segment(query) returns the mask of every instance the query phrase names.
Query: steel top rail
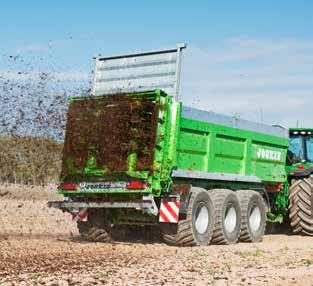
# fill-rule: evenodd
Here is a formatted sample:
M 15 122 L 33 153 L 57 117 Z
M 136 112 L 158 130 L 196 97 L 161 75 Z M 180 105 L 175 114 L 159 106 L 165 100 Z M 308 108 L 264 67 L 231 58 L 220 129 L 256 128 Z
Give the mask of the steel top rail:
M 289 137 L 288 131 L 289 130 L 279 126 L 275 126 L 267 125 L 262 123 L 258 123 L 234 117 L 216 113 L 210 111 L 210 112 L 190 107 L 183 106 L 182 111 L 182 116 L 191 119 L 221 125 L 227 126 L 240 129 L 262 133 L 275 136 L 287 138 Z

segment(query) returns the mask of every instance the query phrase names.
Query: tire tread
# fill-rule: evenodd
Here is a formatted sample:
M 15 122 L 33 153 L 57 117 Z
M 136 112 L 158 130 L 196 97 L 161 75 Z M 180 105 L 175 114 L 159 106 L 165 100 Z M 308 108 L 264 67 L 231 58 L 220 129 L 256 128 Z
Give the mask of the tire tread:
M 300 179 L 296 180 L 293 180 L 289 189 L 289 213 L 290 223 L 293 229 L 293 232 L 297 234 L 303 234 L 313 236 L 313 217 L 312 213 L 313 209 L 312 203 L 313 189 L 313 175 L 311 175 L 307 178 Z

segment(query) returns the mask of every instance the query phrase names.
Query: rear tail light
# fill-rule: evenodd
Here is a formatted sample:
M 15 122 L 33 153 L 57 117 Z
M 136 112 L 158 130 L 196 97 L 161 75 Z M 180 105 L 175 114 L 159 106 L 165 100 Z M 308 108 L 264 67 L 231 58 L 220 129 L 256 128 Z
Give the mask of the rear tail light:
M 137 180 L 132 180 L 134 181 L 130 181 L 126 183 L 126 189 L 133 190 L 137 189 L 141 190 L 145 189 L 147 185 L 146 182 L 139 181 Z
M 301 170 L 307 169 L 306 168 L 306 167 L 302 165 L 297 166 L 297 168 Z
M 77 190 L 77 185 L 73 183 L 64 183 L 60 184 L 59 188 L 63 190 L 68 191 Z

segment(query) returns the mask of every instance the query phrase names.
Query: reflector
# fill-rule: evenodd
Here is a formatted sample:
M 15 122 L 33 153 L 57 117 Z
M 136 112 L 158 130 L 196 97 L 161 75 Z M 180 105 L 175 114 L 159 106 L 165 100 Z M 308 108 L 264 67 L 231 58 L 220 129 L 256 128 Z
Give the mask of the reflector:
M 297 166 L 297 168 L 302 170 L 306 169 L 306 167 L 302 165 L 298 165 L 300 166 Z
M 146 182 L 138 181 L 136 180 L 132 180 L 134 181 L 127 182 L 126 187 L 126 189 L 139 189 L 141 190 L 146 188 Z
M 59 188 L 63 190 L 77 190 L 77 188 L 76 184 L 72 183 L 64 183 L 60 184 Z

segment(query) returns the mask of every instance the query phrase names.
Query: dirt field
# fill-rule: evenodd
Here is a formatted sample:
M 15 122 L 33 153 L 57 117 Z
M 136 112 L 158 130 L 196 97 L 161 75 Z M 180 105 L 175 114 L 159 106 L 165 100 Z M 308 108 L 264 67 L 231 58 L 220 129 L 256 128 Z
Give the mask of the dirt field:
M 167 246 L 161 242 L 150 243 L 140 242 L 105 244 L 80 242 L 76 239 L 77 235 L 76 227 L 72 223 L 69 215 L 46 207 L 46 201 L 60 199 L 52 190 L 47 189 L 6 186 L 0 186 L 0 285 L 269 285 L 313 285 L 313 238 L 280 234 L 276 235 L 266 235 L 262 243 L 246 244 L 241 243 L 230 246 L 211 246 L 200 248 L 179 248 Z

